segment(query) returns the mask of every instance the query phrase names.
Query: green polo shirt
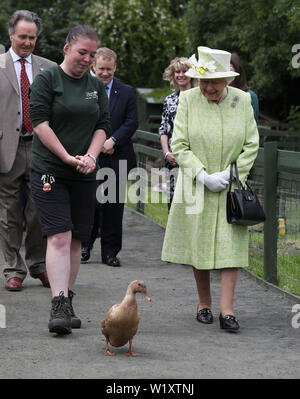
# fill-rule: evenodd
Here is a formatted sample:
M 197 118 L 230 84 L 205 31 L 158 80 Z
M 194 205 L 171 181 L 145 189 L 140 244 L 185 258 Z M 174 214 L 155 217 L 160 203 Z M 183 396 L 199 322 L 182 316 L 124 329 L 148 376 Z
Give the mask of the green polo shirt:
M 110 136 L 110 126 L 108 106 L 108 99 L 102 82 L 88 73 L 79 79 L 73 78 L 65 73 L 60 66 L 54 66 L 39 74 L 30 87 L 29 95 L 30 99 L 30 116 L 33 128 L 43 122 L 48 121 L 50 126 L 68 153 L 73 156 L 86 154 L 94 133 L 98 129 L 102 129 Z M 76 168 L 63 162 L 40 141 L 39 137 L 35 133 L 33 141 L 32 150 L 31 168 L 38 172 L 72 180 L 95 180 L 97 168 L 93 173 L 87 175 L 77 172 Z

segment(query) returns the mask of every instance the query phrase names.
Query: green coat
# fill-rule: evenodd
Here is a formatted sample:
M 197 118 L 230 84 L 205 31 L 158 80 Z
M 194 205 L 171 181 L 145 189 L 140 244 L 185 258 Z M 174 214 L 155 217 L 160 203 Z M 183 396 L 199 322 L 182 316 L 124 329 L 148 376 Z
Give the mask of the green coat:
M 227 223 L 226 218 L 226 197 L 227 189 L 215 194 L 199 183 L 197 194 L 195 190 L 196 182 L 195 176 L 204 167 L 208 174 L 224 170 L 229 170 L 231 162 L 237 161 L 240 176 L 240 180 L 244 183 L 257 155 L 259 144 L 259 137 L 256 123 L 253 114 L 250 95 L 236 88 L 228 87 L 228 95 L 219 105 L 205 98 L 198 87 L 181 93 L 174 126 L 171 148 L 180 168 L 178 179 L 166 229 L 162 252 L 162 260 L 177 263 L 193 265 L 196 269 L 216 269 L 248 266 L 248 228 L 243 226 L 234 226 Z M 202 212 L 193 207 L 192 198 L 202 199 L 204 208 Z M 194 192 L 187 191 L 192 186 Z

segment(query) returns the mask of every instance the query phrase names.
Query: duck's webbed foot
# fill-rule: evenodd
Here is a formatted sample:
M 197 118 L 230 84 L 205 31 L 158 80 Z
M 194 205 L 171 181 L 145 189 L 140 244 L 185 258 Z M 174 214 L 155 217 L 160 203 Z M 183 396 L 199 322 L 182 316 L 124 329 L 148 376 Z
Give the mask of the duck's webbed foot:
M 132 349 L 132 339 L 130 339 L 129 342 L 129 351 L 125 354 L 128 356 L 133 356 L 133 357 L 137 356 L 141 356 L 141 354 L 133 352 Z
M 112 356 L 116 355 L 115 352 L 110 351 L 109 348 L 108 343 L 108 339 L 106 339 L 106 347 L 104 355 L 107 356 Z

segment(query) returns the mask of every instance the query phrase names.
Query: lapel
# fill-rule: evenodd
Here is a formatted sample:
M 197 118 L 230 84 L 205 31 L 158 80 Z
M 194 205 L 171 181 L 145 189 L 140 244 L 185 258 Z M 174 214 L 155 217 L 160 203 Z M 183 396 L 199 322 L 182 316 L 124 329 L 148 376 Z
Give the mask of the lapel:
M 17 93 L 19 96 L 19 87 L 17 78 L 13 62 L 12 58 L 9 51 L 5 54 L 5 68 L 3 68 L 3 71 L 9 81 L 10 82 Z
M 118 82 L 115 77 L 114 79 L 113 77 L 113 82 L 110 95 L 109 102 L 109 108 L 110 114 L 112 114 L 113 110 L 115 107 L 118 100 L 119 93 Z
M 42 69 L 43 71 L 42 64 L 39 58 L 32 54 L 32 67 L 33 79 L 39 74 Z

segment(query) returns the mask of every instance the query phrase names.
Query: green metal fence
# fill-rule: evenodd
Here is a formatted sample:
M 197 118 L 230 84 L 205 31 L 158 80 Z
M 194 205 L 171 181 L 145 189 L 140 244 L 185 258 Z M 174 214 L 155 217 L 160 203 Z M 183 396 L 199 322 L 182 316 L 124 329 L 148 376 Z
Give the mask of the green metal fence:
M 285 150 L 286 144 L 280 137 L 292 137 L 293 146 L 297 145 L 298 136 L 293 132 L 291 136 L 284 132 L 275 131 L 276 141 L 270 141 L 263 138 L 273 136 L 273 131 L 260 131 L 263 147 L 260 147 L 258 155 L 249 177 L 251 183 L 256 190 L 265 210 L 266 216 L 266 223 L 250 227 L 249 270 L 266 281 L 276 285 L 293 294 L 300 296 L 300 152 Z M 136 142 L 134 146 L 138 161 L 138 166 L 146 171 L 139 184 L 140 190 L 139 201 L 128 201 L 127 205 L 133 207 L 165 227 L 168 218 L 165 189 L 165 176 L 163 172 L 163 154 L 159 146 L 159 137 L 157 133 L 138 130 L 136 134 Z
M 264 148 L 260 148 L 259 153 L 252 170 L 250 176 L 253 185 L 257 190 L 265 208 L 266 220 L 263 227 L 257 226 L 250 230 L 250 268 L 254 273 L 268 281 L 296 295 L 300 295 L 300 153 L 278 149 L 278 142 L 265 142 Z

